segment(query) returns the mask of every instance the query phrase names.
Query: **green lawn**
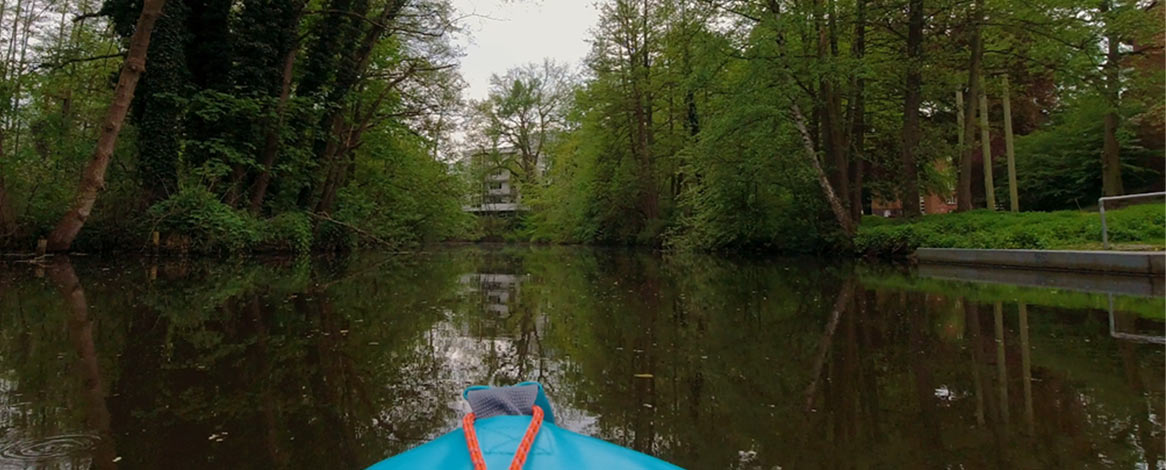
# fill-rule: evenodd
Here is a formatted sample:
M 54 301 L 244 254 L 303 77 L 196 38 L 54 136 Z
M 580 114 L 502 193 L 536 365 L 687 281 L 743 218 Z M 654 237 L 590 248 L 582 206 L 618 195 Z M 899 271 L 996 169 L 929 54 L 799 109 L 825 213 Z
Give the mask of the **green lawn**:
M 1101 227 L 1099 214 L 1095 212 L 1073 211 L 1015 213 L 980 210 L 962 213 L 925 216 L 915 220 L 866 217 L 855 239 L 855 249 L 862 254 L 892 257 L 905 256 L 922 247 L 939 248 L 1024 249 L 1101 249 Z M 1166 204 L 1145 204 L 1107 212 L 1110 242 L 1114 244 L 1113 249 L 1166 250 Z

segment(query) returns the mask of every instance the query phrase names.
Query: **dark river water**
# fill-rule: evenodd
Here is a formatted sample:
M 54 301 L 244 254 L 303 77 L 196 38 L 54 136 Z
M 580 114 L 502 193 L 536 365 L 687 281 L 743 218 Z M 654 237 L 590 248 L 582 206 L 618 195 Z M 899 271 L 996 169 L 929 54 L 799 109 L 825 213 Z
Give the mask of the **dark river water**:
M 39 265 L 0 261 L 0 468 L 195 469 L 360 469 L 455 428 L 466 409 L 459 397 L 464 386 L 537 380 L 545 384 L 562 426 L 652 454 L 690 469 L 915 468 L 924 469 L 1043 468 L 1165 469 L 1163 421 L 1166 377 L 1162 296 L 1137 297 L 922 278 L 906 268 L 827 264 L 808 259 L 762 259 L 659 255 L 648 252 L 575 248 L 451 247 L 410 255 L 357 255 L 345 259 L 194 261 L 75 257 Z

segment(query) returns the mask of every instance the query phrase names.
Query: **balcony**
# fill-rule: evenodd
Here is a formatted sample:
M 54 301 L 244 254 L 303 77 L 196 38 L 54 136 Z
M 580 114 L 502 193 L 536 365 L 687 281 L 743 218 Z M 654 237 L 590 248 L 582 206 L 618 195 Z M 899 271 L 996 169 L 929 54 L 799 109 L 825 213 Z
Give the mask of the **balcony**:
M 515 212 L 519 211 L 521 208 L 519 204 L 515 203 L 484 203 L 484 204 L 472 206 L 464 206 L 462 211 L 473 213 L 492 213 Z

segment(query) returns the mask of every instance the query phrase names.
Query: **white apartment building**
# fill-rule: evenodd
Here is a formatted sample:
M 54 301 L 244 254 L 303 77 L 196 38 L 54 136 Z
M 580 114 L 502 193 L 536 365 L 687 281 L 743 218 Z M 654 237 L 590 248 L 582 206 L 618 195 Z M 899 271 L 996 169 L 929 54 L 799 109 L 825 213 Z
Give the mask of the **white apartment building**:
M 517 153 L 513 148 L 502 148 L 497 153 L 482 151 L 471 152 L 466 158 L 474 173 L 480 178 L 478 190 L 471 193 L 469 202 L 463 207 L 464 211 L 483 215 L 515 213 L 523 209 L 516 176 L 504 165 L 498 164 L 502 161 L 511 160 Z

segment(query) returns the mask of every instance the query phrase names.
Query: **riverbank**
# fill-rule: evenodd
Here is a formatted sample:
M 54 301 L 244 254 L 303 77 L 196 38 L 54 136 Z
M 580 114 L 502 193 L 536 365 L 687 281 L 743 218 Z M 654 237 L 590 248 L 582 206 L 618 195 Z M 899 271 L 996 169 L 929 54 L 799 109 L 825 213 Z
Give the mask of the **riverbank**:
M 406 231 L 394 226 L 365 230 L 334 220 L 314 220 L 306 213 L 284 214 L 273 219 L 263 220 L 229 209 L 215 211 L 197 210 L 174 211 L 185 216 L 168 218 L 166 224 L 135 225 L 136 230 L 93 223 L 79 239 L 74 251 L 90 253 L 115 252 L 148 252 L 185 255 L 216 256 L 268 253 L 303 254 L 314 252 L 348 252 L 364 247 L 393 250 L 427 244 L 425 239 L 459 243 L 497 243 L 524 244 L 530 237 L 520 219 L 482 219 L 478 225 L 466 222 L 463 232 L 453 237 Z M 1014 213 L 981 211 L 927 216 L 915 220 L 866 217 L 850 247 L 838 240 L 810 242 L 805 247 L 771 246 L 757 249 L 726 250 L 753 253 L 811 254 L 828 257 L 861 257 L 905 260 L 921 248 L 1064 250 L 1101 250 L 1101 225 L 1098 213 L 1079 211 Z M 1150 204 L 1108 211 L 1109 235 L 1115 251 L 1166 251 L 1166 204 Z M 0 252 L 31 255 L 36 244 L 34 237 L 0 243 Z M 150 228 L 160 232 L 157 244 L 150 239 Z M 666 249 L 688 251 L 665 243 Z
M 888 258 L 905 258 L 921 248 L 1010 249 L 1053 250 L 1088 250 L 1101 248 L 1101 225 L 1099 216 L 1096 212 L 1073 211 L 1012 213 L 981 211 L 927 216 L 915 220 L 866 217 L 855 238 L 854 245 L 856 253 L 864 256 Z M 1166 204 L 1147 204 L 1107 212 L 1110 239 L 1116 249 L 1144 251 L 1148 250 L 1159 251 L 1166 250 Z

